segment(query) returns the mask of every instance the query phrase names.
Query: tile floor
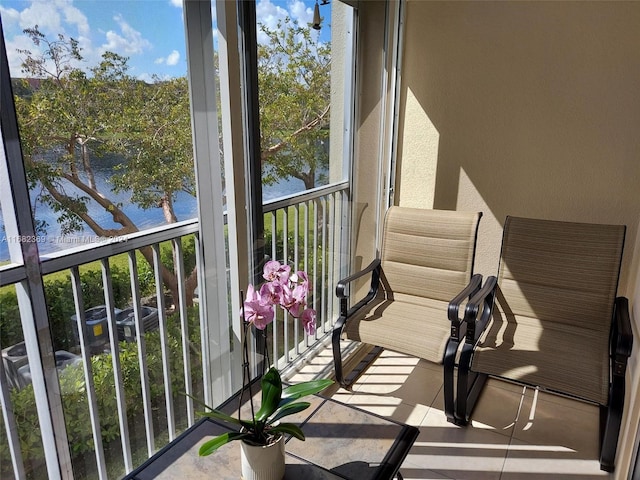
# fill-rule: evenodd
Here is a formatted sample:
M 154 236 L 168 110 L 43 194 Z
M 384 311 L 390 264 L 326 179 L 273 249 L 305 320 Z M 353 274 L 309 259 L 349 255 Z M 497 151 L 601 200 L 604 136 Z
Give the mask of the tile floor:
M 447 479 L 464 480 L 538 480 L 542 479 L 565 480 L 613 479 L 614 477 L 600 470 L 598 459 L 598 407 L 493 379 L 489 380 L 473 414 L 473 422 L 467 427 L 459 427 L 447 422 L 443 409 L 441 368 L 418 359 L 391 352 L 383 351 L 365 371 L 350 391 L 334 388 L 332 394 L 333 398 L 420 428 L 420 434 L 400 471 L 405 480 Z M 327 350 L 316 357 L 291 380 L 297 381 L 333 371 L 330 351 Z

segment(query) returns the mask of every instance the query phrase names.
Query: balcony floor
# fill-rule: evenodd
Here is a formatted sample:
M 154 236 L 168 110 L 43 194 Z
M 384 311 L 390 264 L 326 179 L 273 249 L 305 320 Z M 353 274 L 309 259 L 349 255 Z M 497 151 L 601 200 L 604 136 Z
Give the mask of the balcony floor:
M 598 453 L 598 434 L 599 412 L 595 406 L 494 379 L 489 380 L 474 412 L 472 424 L 465 428 L 448 423 L 445 418 L 442 395 L 442 368 L 417 359 L 393 352 L 383 351 L 365 371 L 350 391 L 334 388 L 332 398 L 420 428 L 420 434 L 400 471 L 405 480 L 429 479 L 536 480 L 542 479 L 569 480 L 598 478 L 613 479 L 613 475 L 599 470 Z M 332 371 L 332 358 L 329 348 L 316 357 L 291 380 L 309 379 L 321 372 L 323 376 Z

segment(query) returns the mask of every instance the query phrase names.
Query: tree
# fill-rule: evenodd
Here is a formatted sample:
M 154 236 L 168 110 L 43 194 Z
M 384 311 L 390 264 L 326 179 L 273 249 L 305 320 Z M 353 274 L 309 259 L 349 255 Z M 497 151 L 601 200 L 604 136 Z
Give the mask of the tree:
M 73 64 L 83 60 L 78 43 L 61 35 L 54 41 L 49 41 L 36 27 L 25 31 L 36 46 L 43 45 L 45 50 L 40 56 L 24 49 L 23 73 L 42 79 L 40 86 L 28 97 L 17 97 L 16 102 L 27 171 L 32 188 L 41 187 L 39 200 L 45 202 L 58 214 L 63 233 L 79 232 L 86 224 L 99 236 L 110 237 L 128 234 L 139 230 L 120 205 L 109 198 L 110 192 L 101 191 L 95 180 L 95 161 L 106 153 L 119 155 L 124 159 L 111 178 L 114 191 L 131 190 L 132 200 L 142 208 L 162 207 L 167 224 L 178 221 L 172 205 L 179 190 L 195 195 L 193 163 L 187 86 L 185 78 L 146 84 L 127 75 L 127 58 L 111 52 L 104 53 L 101 62 L 87 73 Z M 88 206 L 91 201 L 110 214 L 117 228 L 106 227 L 90 214 Z M 163 281 L 177 303 L 178 281 L 173 271 L 161 265 Z M 189 284 L 193 284 L 187 293 L 189 304 L 195 287 L 196 273 L 192 272 Z M 152 266 L 152 251 L 147 248 L 140 251 Z
M 302 27 L 296 22 L 287 17 L 272 30 L 263 25 L 259 28 L 268 36 L 268 44 L 258 45 L 258 70 L 261 134 L 261 153 L 264 183 L 272 183 L 280 179 L 292 177 L 302 180 L 307 189 L 314 188 L 317 175 L 322 174 L 328 169 L 328 148 L 330 96 L 330 45 L 320 43 L 312 38 L 310 27 Z
M 36 26 L 25 30 L 35 45 L 44 48 L 40 55 L 23 49 L 23 74 L 38 80 L 36 89 L 21 84 L 16 100 L 26 166 L 32 188 L 39 188 L 39 200 L 48 204 L 58 214 L 63 233 L 79 232 L 85 225 L 104 238 L 137 232 L 138 228 L 111 193 L 131 191 L 131 201 L 143 209 L 161 208 L 167 223 L 177 222 L 173 204 L 179 191 L 195 196 L 194 164 L 191 134 L 187 78 L 164 80 L 156 78 L 151 85 L 128 76 L 128 59 L 112 52 L 105 52 L 99 64 L 85 71 L 79 67 L 84 60 L 78 42 L 61 34 L 50 41 Z M 258 48 L 263 181 L 270 183 L 291 177 L 301 179 L 307 188 L 313 188 L 317 177 L 328 169 L 327 151 L 330 92 L 330 46 L 313 40 L 310 30 L 287 18 L 273 30 L 261 26 L 269 41 Z M 104 191 L 95 180 L 96 161 L 108 154 L 124 159 L 114 170 L 109 191 Z M 161 266 L 162 277 L 176 304 L 179 280 L 171 269 Z M 96 205 L 108 213 L 117 227 L 103 225 L 90 211 L 89 205 Z M 197 277 L 195 268 L 186 279 L 187 304 L 191 303 Z M 142 253 L 152 265 L 152 251 L 142 248 Z

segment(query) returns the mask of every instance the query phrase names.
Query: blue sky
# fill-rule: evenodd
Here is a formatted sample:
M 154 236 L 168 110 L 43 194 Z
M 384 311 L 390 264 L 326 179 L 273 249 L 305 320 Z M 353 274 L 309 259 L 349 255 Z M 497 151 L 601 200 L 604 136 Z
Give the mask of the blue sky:
M 21 57 L 15 50 L 20 49 L 36 50 L 33 43 L 22 33 L 22 29 L 36 25 L 52 40 L 59 32 L 78 40 L 88 67 L 96 65 L 102 53 L 108 50 L 129 57 L 130 75 L 148 81 L 154 73 L 162 77 L 174 77 L 186 75 L 186 66 L 182 0 L 0 0 L 0 10 L 12 76 L 22 76 L 20 72 Z M 287 15 L 303 24 L 311 22 L 315 0 L 257 0 L 256 12 L 257 20 L 271 27 Z M 321 14 L 325 19 L 320 34 L 322 40 L 329 35 L 330 6 L 321 6 Z

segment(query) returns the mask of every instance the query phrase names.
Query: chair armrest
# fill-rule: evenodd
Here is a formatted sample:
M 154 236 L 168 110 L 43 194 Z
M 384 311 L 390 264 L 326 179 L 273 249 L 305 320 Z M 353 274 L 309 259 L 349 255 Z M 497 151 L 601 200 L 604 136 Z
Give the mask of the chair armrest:
M 380 273 L 380 269 L 381 263 L 379 259 L 375 259 L 364 269 L 342 279 L 336 284 L 336 295 L 340 301 L 340 315 L 345 318 L 351 316 L 360 308 L 374 298 L 377 293 L 379 287 Z M 347 286 L 352 282 L 360 278 L 371 272 L 371 280 L 370 289 L 365 298 L 361 300 L 350 309 L 348 307 L 348 301 Z
M 477 292 L 467 303 L 465 310 L 464 322 L 466 323 L 466 343 L 475 344 L 486 327 L 491 316 L 497 287 L 497 277 L 491 276 L 486 279 L 483 286 Z
M 451 337 L 455 338 L 459 340 L 464 333 L 461 329 L 461 325 L 463 321 L 460 317 L 459 312 L 462 302 L 471 298 L 480 289 L 482 281 L 482 275 L 476 274 L 472 276 L 470 281 L 464 289 L 455 297 L 451 301 L 448 306 L 447 314 L 451 324 Z
M 631 355 L 633 343 L 633 336 L 630 319 L 629 310 L 628 299 L 624 297 L 617 297 L 615 301 L 614 314 L 611 336 L 611 354 L 613 362 L 612 366 L 614 375 L 624 375 L 626 370 L 627 358 Z

